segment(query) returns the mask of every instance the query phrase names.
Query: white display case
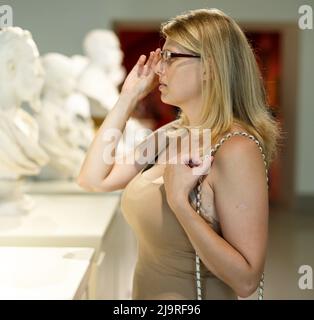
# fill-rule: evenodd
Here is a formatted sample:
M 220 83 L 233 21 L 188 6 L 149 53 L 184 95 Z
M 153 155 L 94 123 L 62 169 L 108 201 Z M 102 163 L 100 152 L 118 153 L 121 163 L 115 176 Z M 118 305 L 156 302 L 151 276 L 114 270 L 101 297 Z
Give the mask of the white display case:
M 83 299 L 87 296 L 89 275 L 91 270 L 91 263 L 95 249 L 87 248 L 76 248 L 28 247 L 0 247 L 0 300 L 66 300 Z
M 27 246 L 46 247 L 86 247 L 93 248 L 95 252 L 92 262 L 89 283 L 88 299 L 131 299 L 131 292 L 132 280 L 137 252 L 137 243 L 133 233 L 125 221 L 120 211 L 120 200 L 121 192 L 98 194 L 79 191 L 75 193 L 75 185 L 62 182 L 54 184 L 54 188 L 48 184 L 41 184 L 40 194 L 35 181 L 32 187 L 29 183 L 27 188 L 34 191 L 29 193 L 35 204 L 34 208 L 26 215 L 0 215 L 0 246 L 16 246 L 23 247 Z

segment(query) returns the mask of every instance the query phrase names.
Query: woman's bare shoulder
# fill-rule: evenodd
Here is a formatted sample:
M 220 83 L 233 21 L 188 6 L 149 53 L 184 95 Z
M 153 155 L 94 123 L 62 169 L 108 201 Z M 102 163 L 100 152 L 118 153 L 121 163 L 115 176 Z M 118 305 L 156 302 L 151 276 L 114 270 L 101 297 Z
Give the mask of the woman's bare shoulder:
M 214 155 L 214 159 L 212 163 L 211 171 L 206 180 L 213 187 L 217 178 L 219 171 L 219 175 L 221 178 L 221 173 L 226 173 L 226 175 L 237 172 L 240 178 L 242 169 L 252 171 L 253 176 L 256 170 L 260 172 L 261 170 L 265 171 L 265 167 L 263 158 L 260 150 L 254 141 L 245 136 L 235 135 L 224 141 L 224 142 L 219 148 Z M 240 131 L 245 132 L 244 129 Z

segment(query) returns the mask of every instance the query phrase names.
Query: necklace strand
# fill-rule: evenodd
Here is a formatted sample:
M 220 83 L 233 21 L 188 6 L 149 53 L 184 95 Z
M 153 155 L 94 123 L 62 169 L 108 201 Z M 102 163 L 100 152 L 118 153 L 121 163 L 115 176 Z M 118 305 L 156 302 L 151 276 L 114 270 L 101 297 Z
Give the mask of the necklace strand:
M 259 141 L 252 135 L 247 134 L 246 132 L 241 132 L 237 131 L 232 133 L 229 133 L 220 140 L 214 147 L 211 151 L 211 155 L 217 152 L 217 151 L 224 142 L 229 139 L 233 136 L 243 136 L 247 137 L 255 142 L 261 152 L 265 166 L 266 170 L 266 174 L 267 186 L 268 188 L 268 171 L 267 166 L 266 157 L 261 146 Z M 196 276 L 196 286 L 197 300 L 202 300 L 202 291 L 200 271 L 200 259 L 197 252 L 195 256 Z M 200 177 L 198 183 L 197 188 L 196 211 L 200 216 L 201 198 L 201 186 L 203 178 L 204 177 Z M 264 273 L 263 273 L 260 280 L 259 284 L 258 293 L 258 300 L 263 300 L 264 296 Z

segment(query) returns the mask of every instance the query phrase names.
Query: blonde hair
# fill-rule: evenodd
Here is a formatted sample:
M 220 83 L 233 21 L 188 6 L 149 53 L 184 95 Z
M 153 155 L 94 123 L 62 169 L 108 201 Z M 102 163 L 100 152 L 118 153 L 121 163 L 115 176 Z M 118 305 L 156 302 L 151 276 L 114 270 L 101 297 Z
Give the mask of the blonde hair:
M 233 123 L 240 125 L 250 134 L 256 137 L 263 147 L 268 167 L 275 155 L 280 132 L 278 124 L 271 116 L 266 103 L 266 96 L 260 72 L 253 52 L 243 32 L 234 20 L 218 9 L 200 9 L 189 11 L 161 24 L 161 35 L 176 42 L 188 50 L 201 55 L 201 61 L 205 76 L 202 87 L 203 104 L 201 111 L 200 128 L 211 128 L 212 145 L 217 143 L 223 134 L 227 133 L 231 128 Z M 181 127 L 189 127 L 189 120 L 182 111 L 179 118 Z

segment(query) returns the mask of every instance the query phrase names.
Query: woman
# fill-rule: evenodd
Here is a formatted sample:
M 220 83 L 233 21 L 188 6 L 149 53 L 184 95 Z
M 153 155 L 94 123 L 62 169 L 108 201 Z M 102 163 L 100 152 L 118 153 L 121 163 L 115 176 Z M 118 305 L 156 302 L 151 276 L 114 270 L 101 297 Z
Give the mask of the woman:
M 124 83 L 119 100 L 105 120 L 89 150 L 78 180 L 80 185 L 90 190 L 108 192 L 125 187 L 121 201 L 121 207 L 125 217 L 137 235 L 139 250 L 133 284 L 133 299 L 200 299 L 200 292 L 196 290 L 195 277 L 195 251 L 201 260 L 200 268 L 201 292 L 203 299 L 233 299 L 250 296 L 257 288 L 263 272 L 266 254 L 268 227 L 268 206 L 267 169 L 274 155 L 279 131 L 266 109 L 266 102 L 260 75 L 253 53 L 241 29 L 232 19 L 217 9 L 201 9 L 182 14 L 162 25 L 161 32 L 165 39 L 163 49 L 152 52 L 147 60 L 145 56 L 141 56 Z M 200 159 L 190 152 L 184 163 L 171 164 L 167 162 L 150 166 L 145 163 L 125 164 L 117 163 L 103 165 L 103 150 L 108 144 L 101 138 L 108 128 L 116 128 L 122 131 L 129 116 L 138 101 L 149 93 L 159 79 L 162 102 L 180 107 L 181 111 L 180 118 L 169 124 L 165 128 L 211 128 L 214 161 L 208 157 Z M 200 175 L 204 177 L 202 184 L 201 216 L 196 213 L 192 195 Z M 144 141 L 145 145 L 155 142 L 157 130 Z M 193 166 L 201 168 L 198 175 L 193 173 Z M 194 165 L 185 165 L 189 159 Z

